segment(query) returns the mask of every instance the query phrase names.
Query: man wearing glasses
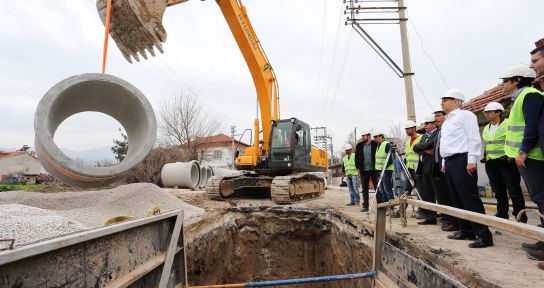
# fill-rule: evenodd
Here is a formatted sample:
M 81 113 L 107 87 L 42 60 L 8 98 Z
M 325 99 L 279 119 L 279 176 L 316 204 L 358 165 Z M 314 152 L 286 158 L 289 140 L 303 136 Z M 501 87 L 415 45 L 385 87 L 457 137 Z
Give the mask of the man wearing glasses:
M 448 187 L 451 194 L 454 207 L 478 213 L 486 214 L 477 187 L 477 178 L 476 164 L 481 154 L 482 145 L 476 116 L 472 112 L 460 109 L 465 98 L 462 92 L 451 88 L 442 98 L 441 106 L 446 114 L 446 119 L 442 125 L 440 143 L 440 153 L 443 159 L 442 171 L 445 175 Z M 468 247 L 475 248 L 482 248 L 493 246 L 492 235 L 487 226 L 477 223 L 459 219 L 460 230 L 448 236 L 449 239 L 458 240 L 474 240 Z
M 532 201 L 536 203 L 540 213 L 544 213 L 544 155 L 539 144 L 539 136 L 538 132 L 539 118 L 544 108 L 544 95 L 537 89 L 531 86 L 536 76 L 535 71 L 525 64 L 519 64 L 509 67 L 502 78 L 505 93 L 513 93 L 512 98 L 514 102 L 510 112 L 508 130 L 506 135 L 505 150 L 507 157 L 515 159 L 518 169 L 525 182 Z M 544 242 L 538 242 L 534 244 L 523 243 L 522 247 L 527 250 L 530 257 L 540 260 L 544 260 Z M 538 53 L 533 53 L 532 58 L 532 67 L 536 67 L 539 63 Z M 544 219 L 541 219 L 541 225 L 544 223 Z

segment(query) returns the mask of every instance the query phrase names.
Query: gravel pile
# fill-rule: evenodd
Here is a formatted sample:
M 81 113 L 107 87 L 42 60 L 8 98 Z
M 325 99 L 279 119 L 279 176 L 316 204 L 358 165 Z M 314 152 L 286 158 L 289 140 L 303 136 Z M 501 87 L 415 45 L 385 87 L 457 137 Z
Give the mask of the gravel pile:
M 84 225 L 77 221 L 71 220 L 52 211 L 18 204 L 6 204 L 0 206 L 0 238 L 4 239 L 9 238 L 15 239 L 15 245 L 22 245 L 31 243 L 39 240 L 51 238 L 88 229 Z M 0 250 L 5 249 L 9 247 L 9 242 L 0 242 Z
M 20 204 L 49 210 L 56 214 L 81 223 L 88 228 L 102 227 L 107 219 L 121 215 L 126 215 L 140 217 L 146 216 L 148 210 L 153 207 L 158 206 L 162 212 L 177 210 L 183 210 L 185 221 L 204 215 L 204 210 L 186 203 L 157 186 L 149 183 L 137 183 L 117 187 L 113 189 L 97 191 L 49 193 L 41 193 L 17 191 L 5 192 L 0 193 L 0 204 Z M 6 213 L 0 209 L 0 219 Z

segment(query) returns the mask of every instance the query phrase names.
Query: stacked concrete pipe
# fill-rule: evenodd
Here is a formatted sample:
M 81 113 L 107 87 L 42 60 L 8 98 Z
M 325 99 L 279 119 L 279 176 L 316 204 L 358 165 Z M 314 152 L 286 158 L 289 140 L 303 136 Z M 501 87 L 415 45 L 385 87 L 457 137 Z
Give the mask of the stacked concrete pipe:
M 38 157 L 43 167 L 52 175 L 63 182 L 74 186 L 87 187 L 96 187 L 111 183 L 117 180 L 142 161 L 153 147 L 157 128 L 155 115 L 151 105 L 146 98 L 136 87 L 121 79 L 111 75 L 93 73 L 73 76 L 62 81 L 53 86 L 42 98 L 36 110 L 34 123 L 35 131 L 35 146 Z M 54 136 L 57 129 L 64 120 L 73 115 L 82 112 L 99 112 L 111 116 L 121 124 L 127 133 L 129 146 L 126 156 L 122 162 L 117 165 L 109 167 L 87 167 L 67 157 L 54 142 Z
M 199 164 L 195 161 L 191 161 L 189 162 L 183 162 L 169 163 L 164 165 L 161 171 L 161 181 L 164 186 L 169 187 L 174 187 L 196 189 L 200 186 L 201 178 L 201 168 Z

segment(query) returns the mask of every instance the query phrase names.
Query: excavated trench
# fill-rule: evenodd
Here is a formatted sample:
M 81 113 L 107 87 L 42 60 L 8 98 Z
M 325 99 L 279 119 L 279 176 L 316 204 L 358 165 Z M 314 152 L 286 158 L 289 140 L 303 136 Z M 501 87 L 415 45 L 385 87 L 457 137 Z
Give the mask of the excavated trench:
M 358 228 L 346 219 L 327 211 L 314 211 L 264 207 L 262 208 L 234 208 L 210 221 L 188 229 L 187 258 L 190 285 L 203 285 L 241 283 L 252 281 L 272 280 L 367 272 L 371 270 L 372 261 L 371 238 L 369 230 Z M 300 285 L 295 287 L 370 287 L 370 279 L 358 279 Z

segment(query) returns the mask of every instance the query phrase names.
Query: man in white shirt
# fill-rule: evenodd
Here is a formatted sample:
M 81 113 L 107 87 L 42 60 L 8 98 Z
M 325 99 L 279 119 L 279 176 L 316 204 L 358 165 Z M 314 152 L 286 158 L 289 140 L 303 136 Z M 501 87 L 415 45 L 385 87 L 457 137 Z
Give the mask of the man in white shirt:
M 465 97 L 460 91 L 451 88 L 442 98 L 441 106 L 446 114 L 446 119 L 442 125 L 440 143 L 440 153 L 443 159 L 442 171 L 445 175 L 446 181 L 453 198 L 452 200 L 454 207 L 478 213 L 485 214 L 484 206 L 479 196 L 477 185 L 477 177 L 476 164 L 481 154 L 482 145 L 476 116 L 472 112 L 460 109 Z M 493 245 L 492 235 L 487 226 L 477 223 L 459 219 L 459 226 L 461 230 L 447 237 L 450 239 L 459 240 L 463 240 L 470 239 L 475 241 L 468 245 L 472 248 L 485 248 Z

